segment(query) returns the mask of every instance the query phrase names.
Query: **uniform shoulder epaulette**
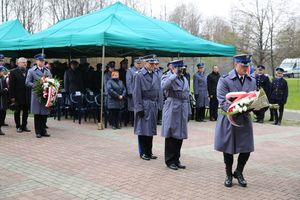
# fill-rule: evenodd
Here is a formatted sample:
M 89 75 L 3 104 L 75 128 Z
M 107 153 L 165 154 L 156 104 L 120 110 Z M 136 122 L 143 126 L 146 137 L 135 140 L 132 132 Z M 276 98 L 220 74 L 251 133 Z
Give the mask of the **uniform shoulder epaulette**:
M 224 74 L 226 75 L 222 75 L 222 78 L 225 78 L 230 75 L 228 74 Z

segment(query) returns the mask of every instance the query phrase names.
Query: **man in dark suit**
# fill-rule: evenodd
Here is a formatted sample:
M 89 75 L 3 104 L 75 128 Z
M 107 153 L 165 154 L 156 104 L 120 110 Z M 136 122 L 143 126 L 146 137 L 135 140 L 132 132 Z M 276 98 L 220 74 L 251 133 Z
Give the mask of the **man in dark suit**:
M 207 80 L 207 86 L 209 97 L 209 107 L 210 117 L 210 121 L 216 121 L 218 117 L 218 100 L 216 95 L 217 85 L 220 77 L 219 70 L 218 66 L 214 65 L 216 66 L 213 66 L 211 74 L 208 75 Z
M 11 71 L 9 77 L 9 94 L 11 102 L 15 105 L 14 119 L 16 124 L 16 128 L 18 133 L 25 132 L 30 132 L 30 131 L 27 127 L 27 123 L 28 115 L 30 100 L 30 90 L 27 86 L 26 88 L 25 82 L 27 74 L 27 59 L 21 56 L 18 60 L 18 67 Z M 20 122 L 20 114 L 22 110 L 22 125 Z

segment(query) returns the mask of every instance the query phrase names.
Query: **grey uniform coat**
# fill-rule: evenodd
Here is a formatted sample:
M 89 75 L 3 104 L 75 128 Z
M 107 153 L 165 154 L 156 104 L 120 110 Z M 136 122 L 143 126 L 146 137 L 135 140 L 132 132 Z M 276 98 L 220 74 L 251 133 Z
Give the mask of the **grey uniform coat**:
M 196 73 L 195 73 L 193 81 L 194 81 L 194 85 L 193 83 L 194 89 L 194 93 L 196 101 L 196 106 L 197 108 L 201 107 L 205 107 L 208 106 L 209 102 L 208 96 L 207 85 L 207 76 L 203 73 L 198 72 Z
M 45 75 L 51 78 L 52 76 L 50 70 L 45 67 L 43 68 L 44 72 L 43 72 L 36 66 L 35 66 L 28 70 L 28 71 L 25 83 L 27 87 L 28 87 L 32 88 L 34 84 L 35 81 L 38 81 Z M 39 102 L 37 95 L 32 89 L 31 92 L 31 107 L 30 105 L 31 112 L 32 114 L 43 115 L 48 115 L 49 113 L 49 108 L 47 108 Z
M 159 80 L 160 89 L 159 96 L 159 101 L 158 110 L 161 111 L 162 111 L 164 102 L 164 99 L 163 90 L 161 86 L 161 82 L 163 74 L 162 70 L 161 69 L 157 69 L 154 71 L 158 74 Z
M 120 80 L 114 80 L 112 79 L 107 82 L 107 84 L 108 100 L 107 105 L 108 109 L 124 109 L 125 105 L 125 100 L 126 90 L 124 85 L 122 81 Z M 117 97 L 121 96 L 119 95 L 123 96 L 123 99 L 121 100 Z
M 158 74 L 152 71 L 152 79 L 149 72 L 144 68 L 143 68 L 136 74 L 135 78 L 133 91 L 134 113 L 134 133 L 137 135 L 152 136 L 157 134 L 157 118 L 159 101 L 160 83 Z M 140 111 L 144 111 L 145 115 L 141 118 L 136 113 Z
M 133 93 L 134 81 L 134 77 L 138 72 L 138 68 L 137 68 L 134 66 L 132 67 L 127 70 L 126 77 L 126 81 L 127 93 L 128 95 L 132 95 Z M 134 111 L 133 98 L 128 96 L 127 99 L 128 107 L 128 111 Z
M 163 90 L 166 97 L 165 103 L 163 109 L 162 132 L 162 136 L 168 138 L 170 137 L 178 139 L 187 139 L 188 135 L 187 130 L 188 117 L 191 112 L 189 97 L 189 87 L 188 80 L 183 76 L 181 80 L 176 74 L 170 74 L 163 75 L 161 84 Z
M 243 124 L 242 128 L 231 125 L 226 115 L 219 115 L 216 126 L 215 133 L 215 150 L 216 150 L 230 154 L 245 153 L 254 151 L 253 127 L 252 124 L 251 117 L 249 113 L 242 114 L 237 114 L 235 118 L 238 124 Z M 246 75 L 243 85 L 238 78 L 238 76 L 235 70 L 232 70 L 226 75 L 220 78 L 217 87 L 217 98 L 221 108 L 223 111 L 227 111 L 230 105 L 226 102 L 225 95 L 230 92 L 238 92 L 243 91 L 248 92 L 256 90 L 256 82 L 254 78 L 250 76 Z

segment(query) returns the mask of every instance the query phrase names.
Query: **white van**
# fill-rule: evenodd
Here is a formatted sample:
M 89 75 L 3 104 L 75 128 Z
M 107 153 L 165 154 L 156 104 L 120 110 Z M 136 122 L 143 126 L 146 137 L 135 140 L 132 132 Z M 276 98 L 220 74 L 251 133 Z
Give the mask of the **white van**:
M 300 77 L 300 58 L 288 58 L 283 60 L 279 67 L 284 69 L 284 76 L 286 76 L 292 78 L 296 77 Z

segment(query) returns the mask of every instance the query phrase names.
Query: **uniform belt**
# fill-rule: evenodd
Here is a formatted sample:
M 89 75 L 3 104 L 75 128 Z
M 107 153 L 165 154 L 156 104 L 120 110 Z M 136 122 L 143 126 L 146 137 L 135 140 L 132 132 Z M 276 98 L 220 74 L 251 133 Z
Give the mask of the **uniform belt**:
M 152 97 L 143 97 L 142 96 L 143 100 L 154 101 L 158 101 L 158 98 L 156 97 L 150 98 Z
M 189 99 L 184 97 L 184 96 L 179 97 L 181 96 L 168 95 L 170 96 L 167 96 L 167 100 L 169 98 L 173 99 L 182 100 L 183 101 L 184 100 L 188 101 Z

